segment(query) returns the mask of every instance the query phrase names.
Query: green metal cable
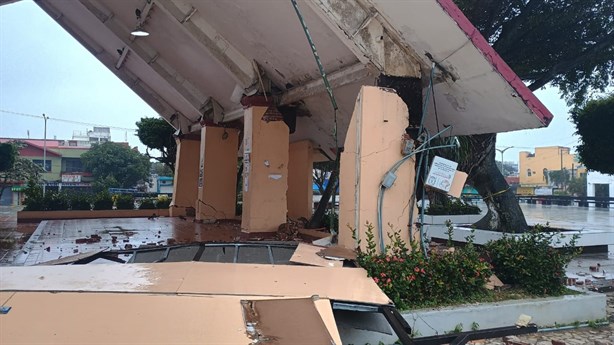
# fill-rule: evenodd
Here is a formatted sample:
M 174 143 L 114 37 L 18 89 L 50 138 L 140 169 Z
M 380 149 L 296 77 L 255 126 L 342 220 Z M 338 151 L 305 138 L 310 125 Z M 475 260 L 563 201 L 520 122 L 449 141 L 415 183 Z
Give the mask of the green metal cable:
M 336 153 L 335 166 L 334 168 L 337 172 L 337 181 L 339 180 L 340 158 L 340 152 L 338 140 L 338 123 L 337 119 L 338 107 L 332 88 L 330 84 L 313 40 L 296 1 L 297 0 L 290 0 L 299 20 L 309 44 L 313 55 L 317 65 L 331 103 L 333 110 L 333 115 L 334 125 L 332 134 L 335 142 Z M 333 195 L 333 200 L 331 204 L 329 219 L 330 227 L 332 228 L 334 224 L 333 224 L 336 200 L 336 186 L 334 186 Z M 331 182 L 329 176 L 329 183 Z

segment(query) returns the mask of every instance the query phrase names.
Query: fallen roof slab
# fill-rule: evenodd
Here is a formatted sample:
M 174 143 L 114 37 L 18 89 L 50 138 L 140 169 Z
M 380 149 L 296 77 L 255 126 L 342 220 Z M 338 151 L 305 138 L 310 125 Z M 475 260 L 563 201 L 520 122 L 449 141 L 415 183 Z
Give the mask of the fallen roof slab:
M 360 268 L 342 268 L 298 266 L 188 262 L 176 263 L 136 264 L 116 265 L 110 264 L 88 265 L 8 267 L 0 267 L 1 284 L 0 291 L 67 291 L 100 292 L 136 292 L 211 295 L 220 295 L 306 297 L 314 295 L 335 300 L 376 304 L 382 305 L 389 304 L 390 300 L 367 274 L 365 270 Z
M 12 307 L 8 313 L 0 317 L 0 344 L 110 344 L 119 342 L 129 344 L 254 344 L 253 340 L 248 335 L 242 308 L 242 300 L 259 301 L 263 298 L 242 296 L 213 296 L 206 298 L 200 296 L 182 295 L 95 293 L 0 292 L 0 302 Z M 299 299 L 281 299 L 261 301 L 283 307 L 266 335 L 283 339 L 288 324 L 278 323 L 278 317 L 290 321 L 295 315 L 291 311 L 300 312 L 296 304 L 303 308 L 313 307 L 308 319 L 315 328 L 306 330 L 326 334 L 330 340 L 328 344 L 342 344 L 337 328 L 329 300 L 313 298 Z

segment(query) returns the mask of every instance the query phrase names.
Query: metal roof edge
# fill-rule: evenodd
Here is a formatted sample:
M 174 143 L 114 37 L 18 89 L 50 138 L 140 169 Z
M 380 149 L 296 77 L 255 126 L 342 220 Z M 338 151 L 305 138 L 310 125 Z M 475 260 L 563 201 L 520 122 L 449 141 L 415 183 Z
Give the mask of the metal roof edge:
M 546 128 L 552 120 L 554 116 L 524 83 L 493 48 L 452 0 L 436 0 L 446 13 L 456 22 L 459 27 L 467 36 L 476 48 L 480 51 L 493 67 L 509 84 L 517 93 L 518 95 L 542 123 Z

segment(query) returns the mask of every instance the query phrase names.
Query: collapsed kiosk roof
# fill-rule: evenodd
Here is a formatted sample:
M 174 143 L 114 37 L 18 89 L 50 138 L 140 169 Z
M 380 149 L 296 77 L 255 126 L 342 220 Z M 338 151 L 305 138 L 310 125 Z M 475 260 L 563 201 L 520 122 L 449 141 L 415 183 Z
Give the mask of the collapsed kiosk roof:
M 248 94 L 268 81 L 272 82 L 278 104 L 302 104 L 304 116 L 299 117 L 291 141 L 310 139 L 325 148 L 333 147 L 333 111 L 302 28 L 290 1 L 264 0 L 260 1 L 244 0 L 221 1 L 207 0 L 40 0 L 36 3 L 94 54 L 104 64 L 172 124 L 186 132 L 200 128 L 199 121 L 204 114 L 214 113 L 218 120 L 227 121 L 242 117 L 240 98 L 242 93 Z M 423 78 L 423 89 L 427 87 L 431 66 L 436 63 L 434 99 L 437 105 L 439 125 L 453 125 L 452 135 L 500 132 L 547 126 L 553 116 L 493 50 L 451 0 L 402 1 L 386 0 L 302 0 L 299 4 L 333 88 L 339 107 L 339 143 L 343 142 L 360 85 L 373 85 L 380 74 Z M 130 34 L 139 23 L 151 34 L 147 37 L 135 37 Z M 426 126 L 435 130 L 435 118 L 430 103 Z M 140 23 L 135 14 L 136 8 L 142 13 Z

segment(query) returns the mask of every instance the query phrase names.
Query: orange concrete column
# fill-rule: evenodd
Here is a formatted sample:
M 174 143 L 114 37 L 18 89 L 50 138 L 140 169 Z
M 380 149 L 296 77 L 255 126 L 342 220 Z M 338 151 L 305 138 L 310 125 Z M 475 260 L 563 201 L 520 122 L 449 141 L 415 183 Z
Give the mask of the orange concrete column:
M 188 135 L 180 139 L 176 139 L 177 147 L 174 178 L 173 193 L 173 199 L 171 203 L 169 211 L 171 217 L 184 216 L 188 215 L 193 216 L 196 205 L 198 189 L 198 172 L 199 174 L 198 162 L 200 143 L 200 136 L 192 136 Z
M 238 155 L 238 130 L 232 128 L 210 127 L 202 127 L 201 134 L 200 157 L 200 165 L 198 183 L 197 220 L 233 219 L 235 215 L 236 201 L 236 182 Z
M 301 217 L 309 219 L 312 215 L 313 207 L 313 144 L 308 140 L 303 140 L 294 143 L 290 143 L 289 151 L 288 174 L 288 189 L 287 194 L 288 216 L 293 219 L 297 219 Z
M 402 137 L 408 124 L 407 106 L 394 91 L 377 87 L 363 86 L 356 102 L 355 107 L 345 140 L 344 151 L 341 156 L 340 171 L 339 244 L 348 248 L 355 248 L 357 243 L 352 237 L 352 229 L 357 230 L 357 235 L 364 250 L 366 243 L 366 222 L 372 224 L 376 243 L 379 243 L 377 224 L 378 195 L 383 177 L 390 168 L 402 158 L 401 149 Z M 393 186 L 385 191 L 382 210 L 382 220 L 385 244 L 390 242 L 386 234 L 392 231 L 400 231 L 402 238 L 409 243 L 409 211 L 416 213 L 416 208 L 409 210 L 409 200 L 413 190 L 415 174 L 414 161 L 412 157 L 396 171 L 397 178 Z
M 266 122 L 263 118 L 268 107 L 254 106 L 245 110 L 244 122 L 243 195 L 242 231 L 247 233 L 270 232 L 276 231 L 281 224 L 286 222 L 287 209 L 288 167 L 289 143 L 289 129 L 283 121 L 274 121 Z

